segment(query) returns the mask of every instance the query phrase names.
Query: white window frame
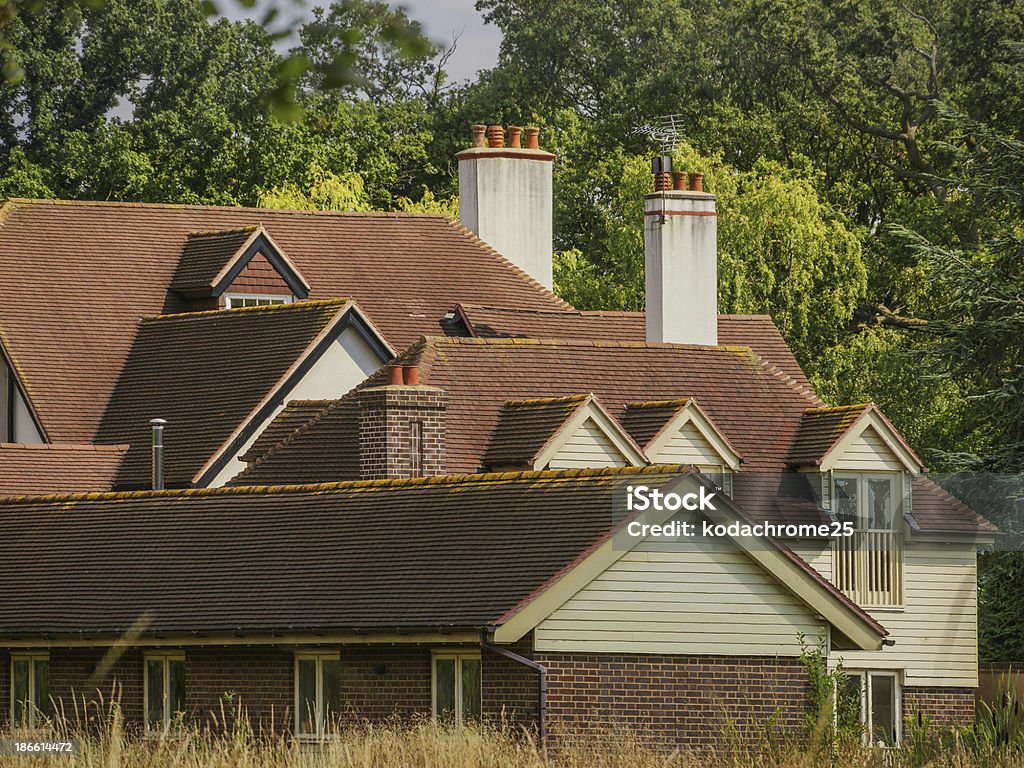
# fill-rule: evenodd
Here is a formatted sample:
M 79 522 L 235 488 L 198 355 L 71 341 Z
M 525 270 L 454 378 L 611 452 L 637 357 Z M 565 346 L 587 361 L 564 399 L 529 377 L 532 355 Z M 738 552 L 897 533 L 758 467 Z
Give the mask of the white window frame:
M 464 650 L 441 649 L 432 651 L 431 668 L 431 698 L 432 720 L 437 723 L 438 712 L 437 701 L 437 660 L 455 660 L 455 725 L 460 727 L 464 724 L 462 709 L 463 694 L 462 685 L 462 663 L 465 659 L 480 661 L 482 657 L 479 650 Z M 481 703 L 480 711 L 483 711 L 482 703 L 483 691 L 482 678 L 483 670 L 481 661 Z
M 245 300 L 269 302 L 271 304 L 289 304 L 294 303 L 295 299 L 294 295 L 290 294 L 257 294 L 235 293 L 224 293 L 225 309 L 239 308 L 232 305 L 236 301 L 245 301 Z
M 733 469 L 724 463 L 716 465 L 704 464 L 696 465 L 698 470 L 714 482 L 716 481 L 716 474 L 721 480 L 720 490 L 725 493 L 731 496 L 733 492 Z
M 874 730 L 874 725 L 872 721 L 872 704 L 873 698 L 872 677 L 892 677 L 894 685 L 894 714 L 895 742 L 892 746 L 899 746 L 902 742 L 902 713 L 903 709 L 902 698 L 902 683 L 899 671 L 878 669 L 843 669 L 844 674 L 850 677 L 856 677 L 860 679 L 860 721 L 864 728 L 863 740 L 867 745 L 891 746 L 880 742 L 873 742 Z
M 35 686 L 36 682 L 35 665 L 39 662 L 50 663 L 49 652 L 20 652 L 12 653 L 10 657 L 10 722 L 13 727 L 34 729 L 41 726 L 36 720 L 37 708 Z M 15 723 L 15 706 L 14 663 L 27 661 L 29 665 L 28 682 L 29 688 L 26 704 L 26 718 L 24 723 Z
M 902 498 L 904 491 L 903 472 L 863 472 L 836 470 L 831 473 L 830 490 L 833 516 L 838 514 L 838 496 L 836 492 L 836 481 L 852 480 L 856 481 L 857 497 L 857 520 L 854 526 L 859 530 L 881 530 L 869 528 L 870 517 L 868 483 L 872 480 L 887 480 L 890 485 L 889 501 L 890 505 L 889 511 L 892 522 L 892 530 L 897 532 L 902 531 L 902 518 L 900 514 L 902 507 Z
M 164 733 L 170 730 L 172 723 L 172 716 L 170 704 L 170 661 L 185 662 L 185 655 L 183 651 L 174 651 L 172 652 L 148 652 L 144 654 L 143 663 L 143 701 L 144 725 L 146 733 Z M 149 721 L 149 664 L 153 661 L 160 661 L 163 678 L 162 687 L 161 717 L 162 723 L 159 729 L 151 725 Z
M 294 716 L 294 732 L 297 738 L 304 741 L 321 741 L 327 736 L 326 725 L 323 721 L 324 684 L 323 661 L 336 661 L 340 663 L 340 651 L 298 651 L 294 656 L 293 686 Z M 316 661 L 316 684 L 315 701 L 316 733 L 300 734 L 300 715 L 303 704 L 300 698 L 300 684 L 299 675 L 300 661 Z

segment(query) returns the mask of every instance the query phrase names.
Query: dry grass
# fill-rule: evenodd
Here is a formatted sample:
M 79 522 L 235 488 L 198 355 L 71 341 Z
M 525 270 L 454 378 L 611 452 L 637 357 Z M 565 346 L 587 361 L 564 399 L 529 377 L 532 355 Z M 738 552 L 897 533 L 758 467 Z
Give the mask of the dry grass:
M 222 725 L 204 729 L 181 729 L 173 737 L 149 738 L 125 732 L 117 705 L 109 706 L 98 719 L 106 724 L 102 728 L 75 726 L 83 720 L 59 719 L 52 732 L 59 738 L 80 740 L 82 756 L 0 756 L 0 767 L 71 766 L 87 768 L 1024 768 L 1024 748 L 995 744 L 991 738 L 978 736 L 983 730 L 956 733 L 923 728 L 905 734 L 905 745 L 897 750 L 863 747 L 857 740 L 838 746 L 825 739 L 781 739 L 767 735 L 757 742 L 742 741 L 726 733 L 714 735 L 712 746 L 685 750 L 648 747 L 637 734 L 613 733 L 572 743 L 562 742 L 556 753 L 546 754 L 528 733 L 494 727 L 445 728 L 425 721 L 353 726 L 322 745 L 300 745 L 286 739 L 252 736 L 241 708 L 230 718 L 214 717 Z M 226 736 L 223 723 L 237 723 Z M 13 735 L 0 730 L 0 740 Z

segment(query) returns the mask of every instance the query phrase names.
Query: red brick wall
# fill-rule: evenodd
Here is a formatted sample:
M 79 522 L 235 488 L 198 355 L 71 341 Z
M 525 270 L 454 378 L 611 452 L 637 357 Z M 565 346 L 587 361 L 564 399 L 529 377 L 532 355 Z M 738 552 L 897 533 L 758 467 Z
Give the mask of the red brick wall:
M 56 712 L 72 722 L 81 725 L 101 725 L 107 721 L 112 703 L 119 703 L 125 724 L 141 724 L 143 720 L 143 675 L 142 652 L 135 650 L 112 654 L 107 673 L 99 677 L 99 670 L 109 649 L 84 649 L 53 649 L 49 650 L 50 666 L 50 695 L 57 703 Z
M 195 648 L 186 650 L 186 705 L 192 717 L 205 724 L 233 724 L 240 708 L 254 732 L 279 732 L 291 727 L 294 707 L 294 654 L 290 651 L 267 647 L 240 647 L 236 648 Z
M 415 647 L 408 648 L 398 647 L 379 648 L 367 647 L 363 648 L 347 648 L 342 650 L 342 702 L 348 716 L 375 721 L 380 721 L 395 717 L 410 717 L 416 715 L 431 715 L 431 656 L 429 648 Z
M 256 253 L 226 290 L 227 293 L 279 295 L 291 295 L 291 289 L 262 253 Z M 219 306 L 224 307 L 224 298 L 222 294 Z
M 10 686 L 11 665 L 9 652 L 5 649 L 0 648 L 0 730 L 10 724 L 9 723 L 11 713 L 10 708 L 11 695 Z
M 798 660 L 789 658 L 554 654 L 538 653 L 536 659 L 548 667 L 548 726 L 554 739 L 579 737 L 611 730 L 626 730 L 638 733 L 647 742 L 672 745 L 696 745 L 714 742 L 730 731 L 747 738 L 762 732 L 766 725 L 785 730 L 795 729 L 803 723 L 808 680 Z
M 905 687 L 902 692 L 904 718 L 914 718 L 927 717 L 933 725 L 941 726 L 958 725 L 966 725 L 973 721 L 975 713 L 975 690 L 970 688 L 925 687 Z
M 522 664 L 484 649 L 481 654 L 482 700 L 484 718 L 492 722 L 510 725 L 517 728 L 535 728 L 539 720 L 539 674 Z M 532 658 L 532 634 L 507 649 L 527 658 Z

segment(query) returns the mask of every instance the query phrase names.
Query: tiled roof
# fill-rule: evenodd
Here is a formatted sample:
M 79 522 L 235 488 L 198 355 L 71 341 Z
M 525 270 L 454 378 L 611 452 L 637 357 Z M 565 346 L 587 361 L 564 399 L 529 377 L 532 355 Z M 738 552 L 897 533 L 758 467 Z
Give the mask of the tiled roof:
M 189 233 L 182 251 L 179 263 L 170 287 L 175 290 L 187 292 L 212 287 L 218 275 L 236 255 L 257 230 L 257 226 L 251 225 L 244 227 L 225 230 Z
M 670 477 L 681 469 L 503 474 L 474 478 L 448 477 L 407 481 L 375 481 L 301 488 L 226 489 L 0 501 L 0 636 L 120 634 L 144 614 L 150 614 L 149 632 L 166 634 L 386 630 L 444 627 L 480 628 L 491 624 L 603 536 L 612 526 L 611 493 L 639 471 L 653 482 Z
M 131 349 L 140 318 L 191 309 L 170 285 L 191 232 L 234 230 L 261 224 L 311 285 L 310 300 L 353 297 L 396 349 L 405 347 L 424 334 L 441 333 L 441 318 L 459 302 L 479 303 L 498 301 L 512 306 L 557 310 L 568 306 L 459 225 L 442 216 L 424 214 L 309 212 L 217 207 L 116 203 L 10 200 L 0 210 L 0 333 L 52 442 L 94 443 L 103 413 Z
M 458 312 L 469 334 L 482 338 L 574 339 L 643 342 L 646 338 L 645 313 L 639 312 L 586 311 L 568 310 L 560 311 L 461 304 Z M 766 315 L 718 315 L 718 343 L 727 346 L 747 346 L 796 381 L 816 398 L 801 367 L 770 317 Z
M 536 458 L 569 418 L 590 401 L 591 395 L 581 394 L 563 397 L 510 400 L 504 404 L 498 425 L 491 439 L 483 464 L 489 468 L 512 467 L 532 467 Z
M 150 419 L 163 418 L 169 422 L 165 430 L 165 475 L 168 486 L 191 484 L 195 475 L 287 375 L 325 329 L 353 305 L 343 301 L 326 301 L 159 316 L 142 321 L 138 336 L 97 435 L 101 442 L 131 444 L 117 477 L 115 488 L 146 488 L 150 477 Z
M 514 473 L 320 485 L 67 496 L 0 500 L 0 637 L 118 637 L 146 616 L 143 635 L 177 637 L 490 628 L 613 532 L 613 494 L 639 477 L 653 485 L 677 477 L 685 467 Z M 832 597 L 883 635 L 885 630 L 785 547 L 779 550 L 828 590 Z
M 274 419 L 260 434 L 241 458 L 245 461 L 254 461 L 262 456 L 305 424 L 334 403 L 334 400 L 294 400 L 288 402 L 284 408 L 276 415 Z
M 913 480 L 912 518 L 921 529 L 927 531 L 960 532 L 973 533 L 978 531 L 990 533 L 997 533 L 997 527 L 964 503 L 946 491 L 927 477 L 919 476 Z
M 793 438 L 802 414 L 814 402 L 797 386 L 746 348 L 712 348 L 621 342 L 543 341 L 508 339 L 469 339 L 432 337 L 408 352 L 404 360 L 419 362 L 421 382 L 445 389 L 450 394 L 447 415 L 447 469 L 451 472 L 478 472 L 508 399 L 570 396 L 592 391 L 612 416 L 620 417 L 626 403 L 694 397 L 736 448 L 751 471 L 780 471 L 785 469 L 784 448 Z M 317 422 L 270 454 L 239 479 L 248 482 L 320 481 L 349 478 L 359 463 L 354 459 L 357 416 L 355 397 L 348 396 L 320 416 Z M 381 371 L 365 384 L 383 383 L 386 375 Z
M 109 491 L 127 450 L 126 445 L 22 444 L 0 443 L 0 497 L 56 493 L 71 487 L 86 492 Z
M 793 466 L 813 466 L 819 464 L 822 459 L 835 445 L 852 425 L 871 408 L 871 404 L 859 404 L 847 406 L 811 408 L 803 414 L 797 436 L 790 449 L 789 460 Z
M 646 448 L 673 416 L 692 402 L 690 398 L 634 403 L 627 403 L 624 407 L 620 420 L 626 430 L 640 446 Z

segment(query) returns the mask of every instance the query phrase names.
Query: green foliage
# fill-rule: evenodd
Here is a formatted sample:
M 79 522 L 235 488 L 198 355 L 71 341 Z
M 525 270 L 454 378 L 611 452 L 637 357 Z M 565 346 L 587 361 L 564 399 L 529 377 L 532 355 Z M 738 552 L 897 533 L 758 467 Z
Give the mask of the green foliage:
M 808 645 L 805 636 L 801 633 L 798 638 L 801 649 L 799 660 L 808 678 L 807 707 L 805 713 L 805 730 L 818 744 L 831 744 L 834 740 L 843 741 L 859 737 L 861 733 L 859 693 L 851 692 L 846 683 L 847 677 L 841 662 L 830 668 L 825 637 L 819 636 L 814 646 Z
M 307 186 L 301 187 L 289 181 L 264 193 L 259 198 L 259 207 L 286 209 L 352 211 L 364 211 L 369 209 L 369 201 L 362 176 L 354 172 L 341 175 L 328 171 L 317 165 L 313 165 L 309 170 L 307 177 Z

